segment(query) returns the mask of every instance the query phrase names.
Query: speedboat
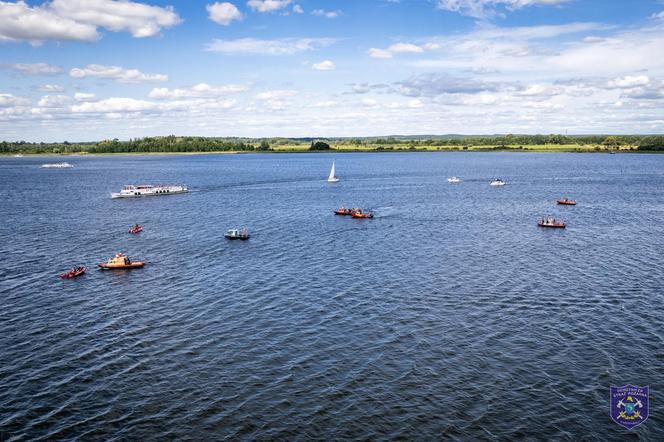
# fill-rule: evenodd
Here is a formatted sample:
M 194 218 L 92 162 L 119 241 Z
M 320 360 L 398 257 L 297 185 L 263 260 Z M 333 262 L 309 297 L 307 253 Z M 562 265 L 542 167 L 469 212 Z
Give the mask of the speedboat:
M 107 269 L 105 270 L 114 269 L 127 269 L 140 268 L 144 267 L 145 263 L 140 261 L 132 262 L 127 256 L 122 253 L 118 253 L 113 257 L 108 259 L 107 262 L 99 264 L 97 265 L 102 269 Z
M 188 192 L 187 187 L 179 185 L 161 185 L 157 186 L 149 185 L 126 185 L 117 193 L 111 193 L 111 198 L 126 198 L 146 196 L 153 196 L 175 194 Z
M 245 228 L 241 230 L 239 229 L 230 229 L 226 232 L 224 236 L 228 239 L 233 240 L 246 240 L 250 237 L 248 229 Z
M 566 226 L 565 222 L 562 220 L 556 220 L 555 218 L 551 217 L 545 217 L 547 218 L 542 218 L 538 223 L 539 228 L 540 227 L 551 228 L 565 228 Z
M 572 206 L 577 204 L 575 200 L 571 200 L 567 198 L 562 199 L 558 200 L 557 199 L 557 204 L 562 205 L 572 205 Z
M 136 224 L 127 232 L 131 234 L 136 234 L 140 233 L 143 229 L 143 227 L 137 224 Z
M 86 268 L 83 266 L 75 266 L 77 267 L 73 267 L 70 271 L 60 274 L 60 278 L 65 279 L 70 279 L 82 275 L 86 272 Z
M 338 209 L 333 210 L 336 215 L 347 216 L 352 215 L 353 211 L 358 209 L 354 209 L 342 207 Z
M 58 169 L 67 168 L 73 168 L 74 166 L 69 163 L 65 162 L 60 162 L 62 163 L 48 163 L 41 165 L 41 168 L 54 168 Z
M 446 180 L 450 183 L 459 183 L 461 181 L 458 177 L 454 176 Z
M 353 210 L 351 214 L 352 218 L 361 219 L 372 219 L 374 216 L 372 212 L 365 212 L 361 209 L 353 209 Z
M 495 179 L 489 184 L 492 186 L 504 186 L 506 183 L 500 179 Z

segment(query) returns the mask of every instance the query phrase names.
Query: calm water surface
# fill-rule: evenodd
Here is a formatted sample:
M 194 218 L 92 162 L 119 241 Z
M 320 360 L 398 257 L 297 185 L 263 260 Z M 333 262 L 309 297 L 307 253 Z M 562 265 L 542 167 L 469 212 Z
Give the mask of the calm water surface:
M 1 158 L 0 168 L 0 440 L 244 439 L 577 440 L 664 440 L 664 156 L 644 155 L 456 153 L 388 153 L 67 158 L 76 168 L 65 170 L 39 169 L 46 158 Z M 609 386 L 631 384 L 651 386 L 650 419 L 629 433 L 609 419 Z M 108 195 L 128 183 L 185 183 L 195 191 L 185 195 L 114 201 Z M 143 270 L 104 273 L 93 267 L 118 251 L 149 263 Z M 343 204 L 375 210 L 376 219 L 361 221 L 333 215 L 332 209 Z M 567 230 L 538 230 L 537 219 L 548 214 L 566 219 Z M 247 225 L 254 234 L 248 242 L 226 242 L 224 230 Z M 57 274 L 80 262 L 92 270 L 80 279 L 61 281 Z M 342 181 L 335 186 L 324 182 L 334 158 Z M 580 201 L 576 207 L 555 206 L 555 199 L 566 195 Z M 135 221 L 146 226 L 140 236 L 125 233 Z M 487 185 L 496 176 L 509 183 L 501 189 Z M 445 182 L 453 174 L 464 180 L 456 186 Z

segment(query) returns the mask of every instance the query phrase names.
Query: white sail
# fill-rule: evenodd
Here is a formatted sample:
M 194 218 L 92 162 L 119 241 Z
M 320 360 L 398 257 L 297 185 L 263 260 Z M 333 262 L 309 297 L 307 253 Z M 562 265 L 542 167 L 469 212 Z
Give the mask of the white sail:
M 333 162 L 331 170 L 328 178 L 328 182 L 338 182 L 339 180 L 340 179 L 336 176 L 335 169 L 335 163 Z

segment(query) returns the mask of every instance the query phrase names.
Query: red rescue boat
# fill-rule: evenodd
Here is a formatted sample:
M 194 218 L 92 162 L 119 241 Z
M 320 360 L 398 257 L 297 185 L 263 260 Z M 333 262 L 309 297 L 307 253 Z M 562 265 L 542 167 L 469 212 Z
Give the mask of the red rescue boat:
M 374 216 L 372 212 L 364 212 L 360 209 L 355 209 L 351 214 L 352 218 L 361 219 L 372 219 Z
M 333 210 L 336 215 L 347 216 L 352 215 L 354 209 L 346 208 L 344 207 L 342 207 L 338 209 Z
M 562 199 L 558 200 L 557 199 L 557 204 L 562 205 L 569 205 L 573 206 L 577 204 L 575 200 L 571 200 L 567 198 Z
M 131 234 L 136 234 L 141 232 L 143 229 L 143 227 L 137 224 L 136 224 L 127 232 Z
M 83 266 L 79 266 L 72 268 L 70 271 L 60 274 L 61 279 L 70 279 L 82 275 L 86 272 L 86 268 Z

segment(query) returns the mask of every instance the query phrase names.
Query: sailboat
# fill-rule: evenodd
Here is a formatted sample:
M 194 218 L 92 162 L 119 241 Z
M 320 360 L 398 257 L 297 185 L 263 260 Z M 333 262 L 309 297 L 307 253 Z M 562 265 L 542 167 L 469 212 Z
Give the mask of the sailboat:
M 335 169 L 335 163 L 333 162 L 331 170 L 327 181 L 330 183 L 334 183 L 339 182 L 340 179 L 336 176 Z

